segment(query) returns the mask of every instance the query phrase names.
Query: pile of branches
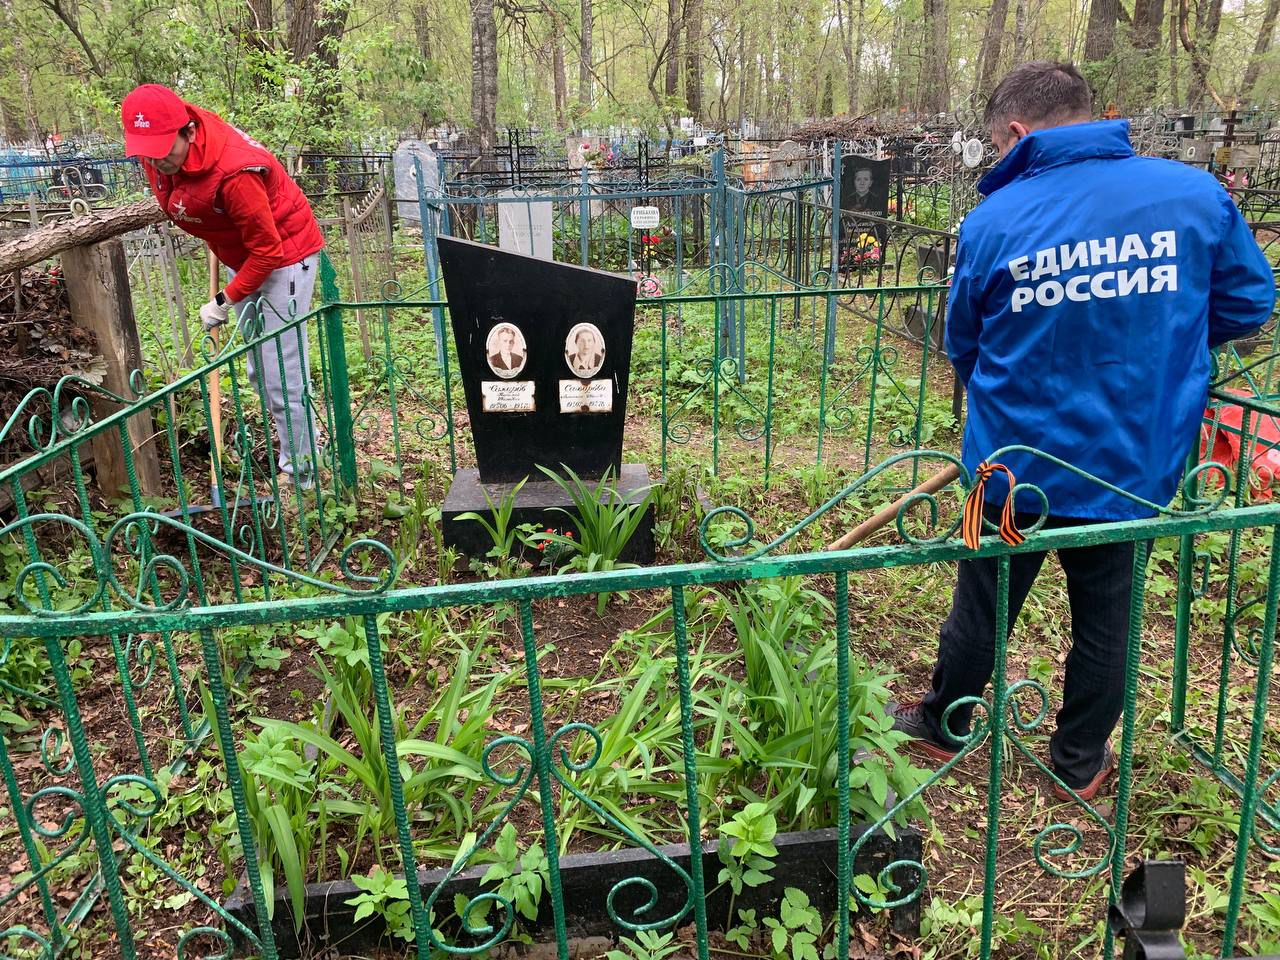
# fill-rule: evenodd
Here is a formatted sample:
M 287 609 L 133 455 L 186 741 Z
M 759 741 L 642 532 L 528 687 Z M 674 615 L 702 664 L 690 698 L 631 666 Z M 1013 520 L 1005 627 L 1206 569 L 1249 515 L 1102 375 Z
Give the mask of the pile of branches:
M 58 268 L 47 271 L 21 270 L 21 286 L 15 299 L 15 273 L 0 275 L 0 412 L 12 411 L 29 391 L 38 387 L 53 388 L 62 377 L 73 374 L 93 384 L 101 384 L 107 367 L 92 333 L 73 323 L 64 284 Z
M 883 132 L 872 115 L 853 116 L 843 115 L 835 117 L 821 118 L 808 121 L 796 127 L 788 134 L 788 138 L 800 142 L 816 142 L 833 139 L 848 140 L 876 136 Z

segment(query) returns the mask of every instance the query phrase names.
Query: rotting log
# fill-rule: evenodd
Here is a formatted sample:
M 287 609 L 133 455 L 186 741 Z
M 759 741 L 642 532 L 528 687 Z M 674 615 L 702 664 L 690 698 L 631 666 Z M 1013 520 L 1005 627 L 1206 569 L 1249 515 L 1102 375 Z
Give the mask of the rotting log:
M 130 204 L 106 210 L 95 210 L 86 215 L 40 227 L 15 238 L 0 243 L 0 273 L 9 273 L 42 261 L 75 247 L 95 244 L 164 220 L 165 215 L 153 197 Z

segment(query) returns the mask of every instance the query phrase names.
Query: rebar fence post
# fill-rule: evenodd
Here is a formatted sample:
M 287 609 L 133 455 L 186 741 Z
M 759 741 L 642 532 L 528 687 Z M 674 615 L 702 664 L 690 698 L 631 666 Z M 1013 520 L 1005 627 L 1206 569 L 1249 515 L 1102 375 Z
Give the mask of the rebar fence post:
M 357 484 L 356 464 L 354 444 L 354 426 L 342 312 L 334 303 L 338 298 L 334 269 L 327 258 L 322 258 L 320 278 L 322 293 L 325 348 L 327 352 L 329 380 L 328 388 L 333 408 L 332 441 L 336 445 L 340 487 L 343 491 L 355 491 Z

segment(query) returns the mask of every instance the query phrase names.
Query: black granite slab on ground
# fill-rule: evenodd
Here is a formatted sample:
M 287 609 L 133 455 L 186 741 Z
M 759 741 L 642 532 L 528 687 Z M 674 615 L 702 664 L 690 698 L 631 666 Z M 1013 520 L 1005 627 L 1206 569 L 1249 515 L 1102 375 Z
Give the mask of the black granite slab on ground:
M 618 915 L 632 922 L 650 923 L 662 918 L 680 916 L 690 888 L 669 864 L 674 863 L 688 877 L 693 855 L 687 844 L 658 847 L 666 861 L 636 847 L 599 853 L 561 855 L 560 862 L 566 933 L 572 938 L 629 934 L 610 919 L 607 907 L 610 892 L 621 885 L 614 903 Z M 785 888 L 794 886 L 804 891 L 825 919 L 831 917 L 838 901 L 837 867 L 839 846 L 836 829 L 778 834 L 773 841 L 778 851 L 770 885 L 746 887 L 734 898 L 728 885 L 715 882 L 720 868 L 716 841 L 705 842 L 701 852 L 708 927 L 723 931 L 738 921 L 729 908 L 757 910 L 759 916 L 777 916 Z M 272 928 L 280 957 L 318 956 L 325 948 L 339 947 L 344 955 L 371 948 L 388 940 L 384 921 L 377 913 L 358 922 L 351 901 L 360 891 L 350 880 L 307 885 L 301 929 L 295 929 L 289 895 L 283 883 L 276 888 Z M 891 871 L 902 896 L 923 885 L 917 869 L 902 863 L 922 861 L 922 836 L 912 827 L 897 828 L 894 839 L 879 831 L 866 839 L 852 865 L 852 874 L 876 877 L 891 863 L 904 864 Z M 494 887 L 480 885 L 487 863 L 469 867 L 450 880 L 446 868 L 418 871 L 419 886 L 425 900 L 442 882 L 446 886 L 437 899 L 442 916 L 451 914 L 456 894 L 468 899 Z M 924 890 L 909 903 L 889 910 L 894 931 L 911 936 L 919 936 Z M 224 906 L 232 916 L 253 931 L 258 927 L 253 901 L 242 882 Z M 535 921 L 521 923 L 540 942 L 554 941 L 552 898 L 544 892 Z M 850 839 L 855 840 L 870 828 L 864 824 L 853 824 Z M 681 917 L 680 926 L 693 922 L 692 909 Z M 653 902 L 647 910 L 639 912 L 653 890 Z M 500 925 L 503 912 L 496 910 L 489 914 Z

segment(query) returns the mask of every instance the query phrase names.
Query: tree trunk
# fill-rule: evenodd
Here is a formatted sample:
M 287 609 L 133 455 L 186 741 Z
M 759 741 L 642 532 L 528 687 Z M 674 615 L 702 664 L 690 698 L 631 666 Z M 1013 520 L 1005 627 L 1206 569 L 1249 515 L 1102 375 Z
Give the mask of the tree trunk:
M 1256 41 L 1253 52 L 1246 70 L 1238 98 L 1241 103 L 1246 103 L 1251 97 L 1263 63 L 1270 49 L 1277 20 L 1280 15 L 1280 0 L 1269 0 L 1263 18 L 1261 29 Z
M 1116 27 L 1118 12 L 1118 0 L 1091 0 L 1085 43 L 1084 58 L 1087 63 L 1105 60 L 1114 53 Z
M 1189 30 L 1187 0 L 1181 0 L 1182 8 L 1180 15 L 1183 44 L 1191 55 L 1191 80 L 1188 86 L 1188 106 L 1199 106 L 1210 88 L 1208 76 L 1221 18 L 1223 0 L 1199 0 L 1197 6 L 1195 38 L 1191 38 Z
M 860 99 L 861 57 L 864 47 L 865 21 L 865 0 L 859 0 L 853 59 L 850 80 L 850 115 L 856 115 L 861 109 Z
M 321 74 L 332 78 L 337 76 L 340 45 L 345 29 L 349 6 L 344 3 L 331 3 L 320 0 L 295 0 L 288 12 L 287 41 L 290 57 L 294 62 L 301 63 L 313 57 L 321 68 Z M 335 80 L 325 87 L 321 104 L 322 113 L 330 117 L 336 109 L 340 91 Z
M 1144 100 L 1149 103 L 1156 91 L 1162 28 L 1164 19 L 1164 0 L 1135 0 L 1131 34 L 1133 47 L 1140 57 L 1134 86 Z
M 1176 105 L 1182 102 L 1179 95 L 1180 84 L 1178 58 L 1180 26 L 1178 0 L 1174 0 L 1170 5 L 1169 24 L 1169 87 L 1168 94 L 1169 102 Z
M 1161 38 L 1161 29 L 1164 18 L 1164 0 L 1135 0 L 1133 19 L 1133 46 L 1139 49 L 1149 51 L 1159 48 Z
M 248 0 L 245 6 L 242 35 L 245 42 L 258 50 L 265 51 L 272 49 L 274 45 L 270 36 L 274 26 L 274 10 L 272 0 Z
M 1013 61 L 1016 66 L 1025 60 L 1028 43 L 1027 33 L 1028 23 L 1028 0 L 1017 0 L 1015 8 L 1015 20 L 1013 44 Z
M 856 76 L 857 72 L 853 53 L 852 36 L 853 26 L 851 22 L 851 17 L 845 18 L 845 6 L 846 0 L 837 0 L 836 7 L 837 29 L 846 66 L 846 74 L 848 94 L 848 113 L 853 114 L 856 109 L 855 105 L 857 96 Z
M 685 93 L 689 114 L 696 120 L 701 119 L 703 113 L 702 22 L 703 17 L 702 0 L 686 0 L 685 24 Z
M 669 98 L 677 96 L 679 87 L 680 61 L 679 57 L 680 41 L 680 33 L 682 25 L 682 0 L 667 0 L 668 16 L 666 43 L 664 48 L 665 64 L 665 74 L 664 93 Z
M 564 26 L 558 13 L 553 9 L 549 9 L 552 19 L 552 34 L 551 38 L 552 48 L 554 97 L 557 123 L 560 128 L 564 129 L 567 107 L 567 82 L 564 52 Z
M 100 242 L 163 220 L 165 216 L 153 196 L 124 206 L 93 212 L 87 216 L 56 222 L 29 232 L 0 244 L 0 273 L 8 274 L 56 255 L 72 247 Z
M 469 0 L 470 5 L 472 40 L 472 80 L 471 101 L 472 123 L 476 130 L 482 153 L 492 149 L 496 141 L 496 106 L 498 83 L 497 74 L 496 23 L 494 17 L 494 0 Z
M 580 6 L 581 24 L 581 32 L 579 48 L 579 75 L 578 98 L 579 112 L 584 113 L 591 109 L 593 94 L 593 0 L 581 0 Z
M 978 94 L 989 94 L 993 89 L 999 74 L 1002 49 L 1009 4 L 1009 0 L 993 0 L 985 29 L 980 52 Z
M 948 76 L 949 34 L 947 19 L 947 0 L 925 0 L 925 18 L 930 27 L 926 35 L 922 82 L 923 88 L 922 105 L 925 112 L 936 114 L 946 113 L 949 108 L 950 96 Z
M 418 3 L 413 6 L 412 12 L 415 38 L 419 54 L 423 60 L 432 60 L 431 32 L 431 21 L 430 10 L 426 3 Z
M 904 62 L 906 58 L 902 56 L 895 56 L 891 64 L 894 76 L 895 98 L 899 108 L 905 107 L 907 101 L 904 74 Z M 904 27 L 902 15 L 894 15 L 893 49 L 900 53 L 903 49 L 903 35 Z

